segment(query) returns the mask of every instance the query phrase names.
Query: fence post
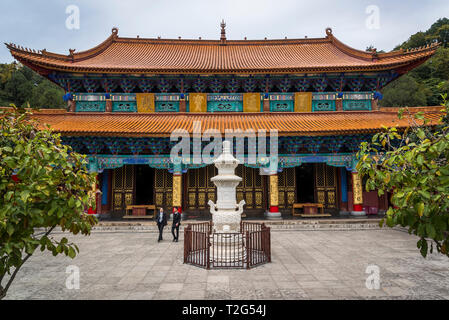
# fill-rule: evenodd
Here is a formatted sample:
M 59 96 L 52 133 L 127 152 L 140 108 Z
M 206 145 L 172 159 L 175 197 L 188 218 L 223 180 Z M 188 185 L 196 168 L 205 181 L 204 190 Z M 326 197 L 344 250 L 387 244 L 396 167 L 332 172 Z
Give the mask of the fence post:
M 271 262 L 271 236 L 270 227 L 268 227 L 266 233 L 267 231 L 267 247 L 268 249 L 267 248 L 268 258 L 268 262 Z
M 245 232 L 246 238 L 246 251 L 247 265 L 247 269 L 250 269 L 250 240 L 249 231 L 247 231 Z

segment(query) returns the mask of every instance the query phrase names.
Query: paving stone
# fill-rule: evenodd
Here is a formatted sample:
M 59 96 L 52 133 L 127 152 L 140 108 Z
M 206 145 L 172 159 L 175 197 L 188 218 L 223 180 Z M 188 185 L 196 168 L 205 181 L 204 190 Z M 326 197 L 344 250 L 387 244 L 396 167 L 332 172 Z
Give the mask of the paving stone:
M 220 290 L 207 290 L 206 292 L 205 299 L 208 300 L 230 300 L 231 298 L 230 294 L 228 291 Z
M 183 242 L 174 243 L 168 240 L 157 244 L 157 233 L 150 230 L 139 230 L 93 231 L 89 237 L 68 235 L 69 241 L 76 243 L 80 248 L 80 252 L 74 260 L 64 257 L 54 257 L 48 252 L 36 252 L 21 269 L 9 291 L 6 299 L 225 299 L 391 299 L 428 300 L 449 299 L 449 258 L 435 253 L 424 259 L 416 248 L 416 237 L 398 230 L 384 229 L 363 230 L 355 228 L 351 230 L 282 230 L 272 229 L 272 263 L 247 270 L 208 270 L 183 264 Z M 71 264 L 80 268 L 80 290 L 68 290 L 65 285 L 68 275 L 65 270 Z M 365 272 L 370 265 L 379 266 L 381 290 L 368 290 L 365 283 L 369 274 Z M 59 232 L 54 233 L 55 238 L 68 236 Z
M 194 290 L 184 290 L 180 293 L 179 298 L 179 299 L 186 300 L 196 300 L 205 299 L 206 294 L 206 290 L 202 290 L 196 289 Z
M 182 283 L 162 283 L 159 288 L 159 291 L 181 291 L 183 288 L 184 284 Z
M 298 288 L 296 289 L 286 289 L 280 288 L 279 292 L 280 292 L 283 298 L 289 300 L 295 300 L 308 299 L 309 297 L 306 292 Z
M 326 288 L 303 288 L 304 292 L 306 293 L 308 297 L 313 298 L 319 298 L 332 297 L 333 295 L 331 290 Z

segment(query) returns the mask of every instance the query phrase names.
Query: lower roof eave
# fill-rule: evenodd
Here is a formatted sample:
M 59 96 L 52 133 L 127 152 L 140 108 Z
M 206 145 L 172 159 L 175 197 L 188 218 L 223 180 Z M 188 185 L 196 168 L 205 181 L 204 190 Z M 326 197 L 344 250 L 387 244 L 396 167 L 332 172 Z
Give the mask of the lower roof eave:
M 59 132 L 61 131 L 55 131 L 53 132 L 58 133 L 64 136 L 73 136 L 86 137 L 90 136 L 107 137 L 127 137 L 132 138 L 147 137 L 166 138 L 172 135 L 169 133 L 144 133 L 122 132 L 89 132 L 67 131 Z M 298 136 L 334 136 L 343 135 L 366 134 L 379 132 L 383 129 L 379 128 L 380 129 L 369 129 L 349 130 L 327 131 L 321 131 L 299 132 L 282 132 L 278 134 L 279 137 Z M 268 132 L 267 131 L 267 136 L 270 136 Z M 222 133 L 223 135 L 226 133 Z

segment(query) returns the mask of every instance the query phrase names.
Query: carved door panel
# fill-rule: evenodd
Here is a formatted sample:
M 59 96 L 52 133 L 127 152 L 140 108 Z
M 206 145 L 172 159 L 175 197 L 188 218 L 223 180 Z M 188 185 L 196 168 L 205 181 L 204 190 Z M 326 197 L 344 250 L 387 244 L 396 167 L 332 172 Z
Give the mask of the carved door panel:
M 112 187 L 113 193 L 113 211 L 120 211 L 125 209 L 127 205 L 133 204 L 134 198 L 135 179 L 134 176 L 134 166 L 130 165 L 126 165 L 119 168 L 113 170 L 113 183 Z
M 296 177 L 295 168 L 286 168 L 278 174 L 278 181 L 279 199 L 278 197 L 279 204 L 279 208 L 285 209 L 288 208 L 292 208 L 292 206 L 296 200 Z
M 333 209 L 337 208 L 337 190 L 336 185 L 337 183 L 336 168 L 325 164 L 315 164 L 315 180 L 316 198 L 318 203 L 324 204 L 326 209 Z
M 214 165 L 209 165 L 209 166 L 197 169 L 192 169 L 188 170 L 187 175 L 187 209 L 192 210 L 209 210 L 208 200 L 212 200 L 215 204 L 216 198 L 216 189 L 214 184 L 210 179 L 217 174 L 217 170 Z
M 154 183 L 155 193 L 155 197 L 154 202 L 157 208 L 162 207 L 170 212 L 173 207 L 173 177 L 172 173 L 168 172 L 168 170 L 160 169 L 155 169 L 155 179 Z
M 242 181 L 237 187 L 237 203 L 244 199 L 247 204 L 243 207 L 246 209 L 264 209 L 264 196 L 263 177 L 259 173 L 258 169 L 251 168 L 241 165 L 236 168 L 236 176 L 242 177 Z

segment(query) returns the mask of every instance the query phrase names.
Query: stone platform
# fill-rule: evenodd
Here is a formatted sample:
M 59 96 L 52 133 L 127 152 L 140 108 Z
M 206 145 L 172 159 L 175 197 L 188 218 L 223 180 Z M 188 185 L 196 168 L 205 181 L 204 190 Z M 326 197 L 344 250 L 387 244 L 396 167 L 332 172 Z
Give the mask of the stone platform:
M 266 220 L 262 219 L 258 220 L 242 220 L 248 222 L 263 223 L 274 230 L 355 230 L 378 229 L 381 218 L 345 218 L 347 219 L 339 218 L 337 219 L 294 219 L 272 220 Z M 158 232 L 157 226 L 155 221 L 148 221 L 142 220 L 140 221 L 135 220 L 131 221 L 101 221 L 92 229 L 98 231 L 115 231 L 138 230 L 145 230 L 147 231 Z M 180 233 L 186 224 L 204 222 L 204 220 L 189 219 L 181 222 Z M 168 225 L 170 227 L 170 221 Z
M 359 230 L 355 228 L 350 231 L 341 229 L 313 231 L 317 229 L 300 230 L 272 229 L 272 263 L 249 270 L 207 270 L 183 264 L 182 232 L 178 243 L 172 242 L 169 226 L 164 231 L 164 241 L 157 243 L 157 232 L 147 231 L 121 231 L 107 232 L 93 231 L 91 236 L 69 236 L 69 241 L 73 241 L 80 247 L 80 254 L 73 260 L 67 257 L 53 257 L 50 253 L 37 250 L 20 271 L 8 294 L 6 299 L 96 299 L 100 300 L 115 299 L 340 299 L 425 299 L 430 300 L 449 299 L 449 258 L 434 253 L 424 260 L 416 247 L 417 238 L 405 232 L 384 228 L 380 230 Z M 71 290 L 66 288 L 67 266 L 78 266 L 80 273 L 80 288 Z M 368 266 L 378 266 L 380 273 L 380 289 L 369 290 L 366 286 Z M 63 236 L 62 232 L 54 232 L 55 239 Z

